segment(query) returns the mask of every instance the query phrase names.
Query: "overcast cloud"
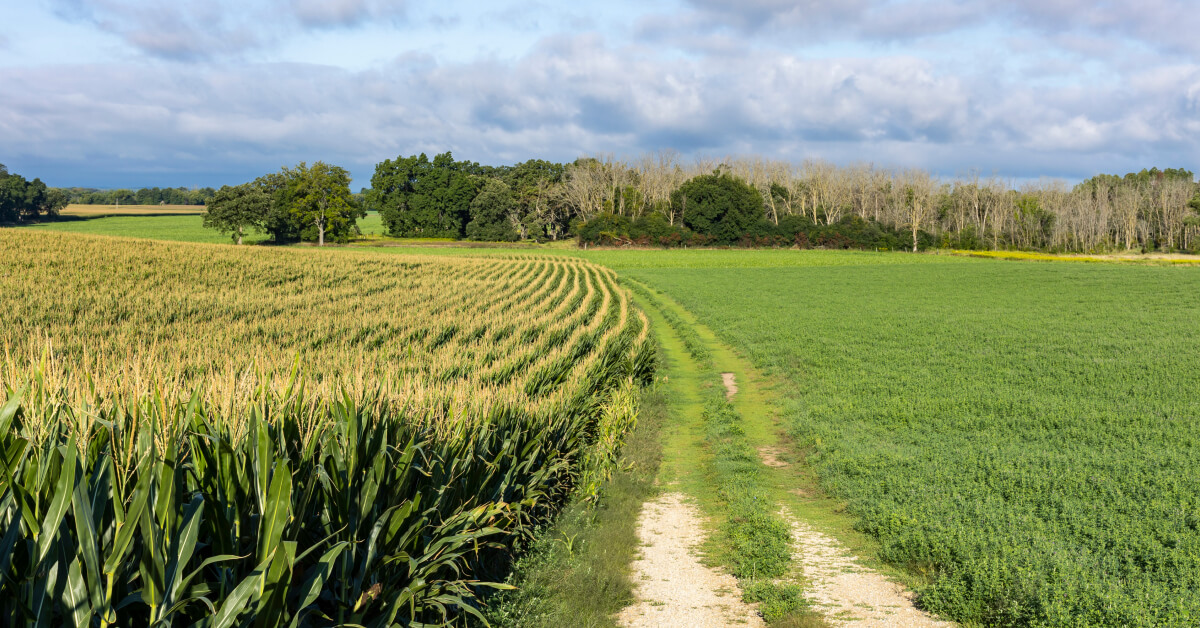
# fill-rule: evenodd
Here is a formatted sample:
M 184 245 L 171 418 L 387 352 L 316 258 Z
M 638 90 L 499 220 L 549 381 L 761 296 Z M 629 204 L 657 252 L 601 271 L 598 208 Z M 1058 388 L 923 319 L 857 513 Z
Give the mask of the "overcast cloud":
M 972 170 L 1016 178 L 1051 176 L 1073 179 L 1150 167 L 1200 167 L 1200 11 L 1179 0 L 1087 2 L 1076 0 L 845 1 L 702 0 L 674 3 L 615 2 L 564 9 L 537 3 L 439 4 L 392 0 L 187 0 L 171 3 L 130 0 L 55 0 L 51 5 L 20 7 L 0 35 L 0 164 L 59 186 L 232 185 L 301 160 L 324 160 L 350 168 L 358 186 L 368 185 L 375 162 L 400 155 L 453 151 L 457 158 L 496 164 L 539 158 L 563 160 L 600 152 L 629 156 L 669 147 L 688 155 L 758 154 L 796 160 L 813 157 L 900 167 L 925 167 L 945 176 Z

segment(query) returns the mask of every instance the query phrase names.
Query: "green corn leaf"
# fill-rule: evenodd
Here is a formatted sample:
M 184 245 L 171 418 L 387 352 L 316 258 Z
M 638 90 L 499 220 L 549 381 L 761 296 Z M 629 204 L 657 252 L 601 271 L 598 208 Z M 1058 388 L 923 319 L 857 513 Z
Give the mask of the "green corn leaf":
M 124 521 L 118 524 L 115 538 L 112 549 L 104 564 L 104 573 L 109 574 L 114 574 L 124 560 L 130 548 L 143 512 L 146 508 L 149 497 L 152 474 L 148 472 L 141 474 L 135 487 L 132 504 L 126 513 Z
M 49 627 L 53 614 L 53 609 L 55 597 L 54 592 L 57 588 L 60 563 L 56 560 L 46 568 L 45 577 L 34 579 L 32 602 L 32 625 L 38 628 Z
M 17 412 L 21 405 L 25 393 L 28 385 L 11 394 L 3 406 L 0 406 L 0 439 L 7 436 Z
M 276 464 L 264 508 L 259 530 L 259 539 L 258 558 L 263 559 L 278 546 L 290 513 L 292 481 L 289 463 L 285 458 Z
M 21 529 L 22 519 L 14 516 L 4 535 L 0 540 L 0 590 L 10 585 L 9 572 L 16 543 L 21 536 Z M 14 507 L 11 495 L 4 499 L 3 510 L 6 512 Z
M 171 547 L 168 552 L 169 562 L 165 570 L 164 595 L 162 606 L 167 607 L 173 606 L 178 598 L 178 594 L 182 584 L 182 570 L 187 566 L 195 549 L 203 516 L 204 500 L 200 495 L 196 495 L 185 508 L 180 529 L 175 536 Z
M 172 497 L 155 493 L 153 480 L 151 483 L 151 496 L 146 507 L 142 509 L 140 517 L 135 521 L 131 519 L 126 523 L 136 524 L 140 533 L 141 554 L 139 558 L 139 572 L 142 583 L 141 589 L 143 601 L 153 607 L 161 606 L 164 590 L 166 561 L 165 532 L 157 523 L 154 509 L 150 504 L 158 500 L 166 500 Z M 154 477 L 160 475 L 162 467 L 169 466 L 164 462 L 151 469 L 146 470 L 147 475 Z
M 78 553 L 82 556 L 87 578 L 87 590 L 93 606 L 99 608 L 104 603 L 103 586 L 101 581 L 98 536 L 95 529 L 95 522 L 93 514 L 92 501 L 87 493 L 87 483 L 82 467 L 78 471 L 80 480 L 74 486 L 72 507 Z
M 58 529 L 65 515 L 74 487 L 77 450 L 73 436 L 65 447 L 65 455 L 60 447 L 60 455 L 64 456 L 59 478 L 51 504 L 42 523 L 41 532 L 38 538 L 38 552 L 37 559 L 34 564 L 40 566 L 42 562 L 47 556 L 55 543 Z
M 7 486 L 11 489 L 19 507 L 21 516 L 28 528 L 36 535 L 39 528 L 39 522 L 32 504 L 33 500 L 13 471 L 25 453 L 29 442 L 24 439 L 16 439 L 10 446 L 7 453 L 0 454 L 0 463 L 3 467 L 3 482 L 0 487 Z
M 162 461 L 159 465 L 159 476 L 155 491 L 155 497 L 154 514 L 158 529 L 169 535 L 175 527 L 170 520 L 175 511 L 176 504 L 175 485 L 175 475 L 176 469 L 174 444 L 171 444 Z
M 338 557 L 350 544 L 344 541 L 336 544 L 323 554 L 318 561 L 311 569 L 310 575 L 300 587 L 299 591 L 300 599 L 297 609 L 297 613 L 291 623 L 292 628 L 296 628 L 301 617 L 300 611 L 315 602 L 326 582 L 332 573 Z
M 89 596 L 88 585 L 84 580 L 80 562 L 76 559 L 71 561 L 68 569 L 67 580 L 62 600 L 63 610 L 67 612 L 73 621 L 73 625 L 77 628 L 87 628 L 93 615 L 93 609 L 89 602 Z
M 221 606 L 212 618 L 211 628 L 229 628 L 234 625 L 238 617 L 260 596 L 261 584 L 270 560 L 274 557 L 272 556 L 265 561 L 259 564 L 253 572 L 241 581 L 225 599 Z

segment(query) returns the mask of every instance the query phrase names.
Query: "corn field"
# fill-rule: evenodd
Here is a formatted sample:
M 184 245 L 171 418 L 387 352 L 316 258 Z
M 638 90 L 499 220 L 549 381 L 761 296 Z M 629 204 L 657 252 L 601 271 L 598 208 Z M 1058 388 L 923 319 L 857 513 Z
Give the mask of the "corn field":
M 595 495 L 636 415 L 635 385 L 650 380 L 654 358 L 647 322 L 607 270 L 580 260 L 389 255 L 342 251 L 248 249 L 0 230 L 0 282 L 6 304 L 0 384 L 6 396 L 0 417 L 0 624 L 18 626 L 403 626 L 457 622 L 477 613 L 481 594 L 504 577 L 512 549 L 548 520 L 569 494 Z

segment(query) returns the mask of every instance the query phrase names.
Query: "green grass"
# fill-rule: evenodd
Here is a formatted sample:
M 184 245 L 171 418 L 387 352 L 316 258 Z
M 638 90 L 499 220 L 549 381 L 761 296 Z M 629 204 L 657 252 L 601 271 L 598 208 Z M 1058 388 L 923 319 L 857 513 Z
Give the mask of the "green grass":
M 982 263 L 968 258 L 944 258 L 900 252 L 884 252 L 824 250 L 762 249 L 635 249 L 623 250 L 615 249 L 589 250 L 563 249 L 566 254 L 576 255 L 618 270 L 685 268 L 780 268 L 822 266 L 899 265 L 903 266 L 954 263 Z
M 861 530 L 878 540 L 879 557 L 916 575 L 923 606 L 968 623 L 1024 625 L 1192 625 L 1200 614 L 1200 446 L 1195 426 L 1200 405 L 1200 272 L 1191 269 L 997 262 L 958 263 L 934 256 L 909 256 L 929 263 L 892 265 L 892 255 L 862 254 L 860 265 L 794 265 L 780 256 L 778 268 L 669 268 L 632 270 L 627 273 L 667 292 L 779 382 L 785 426 L 828 492 L 843 502 Z
M 774 442 L 772 416 L 745 363 L 717 341 L 715 336 L 675 303 L 635 281 L 628 281 L 640 306 L 652 320 L 662 344 L 663 375 L 671 392 L 671 423 L 665 431 L 661 484 L 690 495 L 704 512 L 709 527 L 704 556 L 738 578 L 745 602 L 758 603 L 758 610 L 772 628 L 814 628 L 828 625 L 809 604 L 799 583 L 800 576 L 791 555 L 789 528 L 779 515 L 779 504 L 785 503 L 786 483 L 778 469 L 769 469 L 758 460 L 754 447 L 766 441 Z M 736 372 L 744 386 L 733 403 L 726 402 L 717 369 Z

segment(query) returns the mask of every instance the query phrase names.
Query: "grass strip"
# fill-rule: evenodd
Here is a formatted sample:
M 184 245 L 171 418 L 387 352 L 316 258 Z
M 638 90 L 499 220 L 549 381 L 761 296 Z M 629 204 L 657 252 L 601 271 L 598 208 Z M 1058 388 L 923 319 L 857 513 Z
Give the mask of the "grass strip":
M 713 387 L 704 411 L 706 441 L 712 455 L 709 465 L 711 474 L 726 515 L 721 531 L 723 555 L 719 557 L 739 582 L 745 602 L 759 603 L 759 611 L 767 622 L 773 625 L 808 610 L 809 605 L 800 586 L 780 581 L 788 576 L 792 561 L 790 528 L 777 512 L 777 505 L 769 489 L 763 466 L 746 437 L 741 416 L 721 394 L 717 387 Z
M 655 306 L 680 338 L 691 357 L 704 369 L 713 369 L 712 353 L 707 345 L 694 329 L 687 324 L 681 317 L 670 308 L 664 306 L 651 290 L 639 282 L 623 278 L 622 284 L 644 298 Z
M 723 521 L 714 545 L 717 549 L 713 557 L 739 580 L 743 601 L 758 604 L 759 611 L 769 625 L 789 628 L 826 625 L 812 609 L 800 585 L 788 581 L 792 564 L 790 527 L 777 513 L 778 503 L 771 490 L 765 470 L 746 434 L 742 416 L 724 396 L 712 358 L 713 352 L 697 331 L 640 282 L 629 280 L 623 283 L 652 305 L 665 319 L 703 373 L 702 379 L 709 382 L 703 413 L 705 443 L 711 454 L 707 461 L 707 472 L 721 508 L 718 514 Z

